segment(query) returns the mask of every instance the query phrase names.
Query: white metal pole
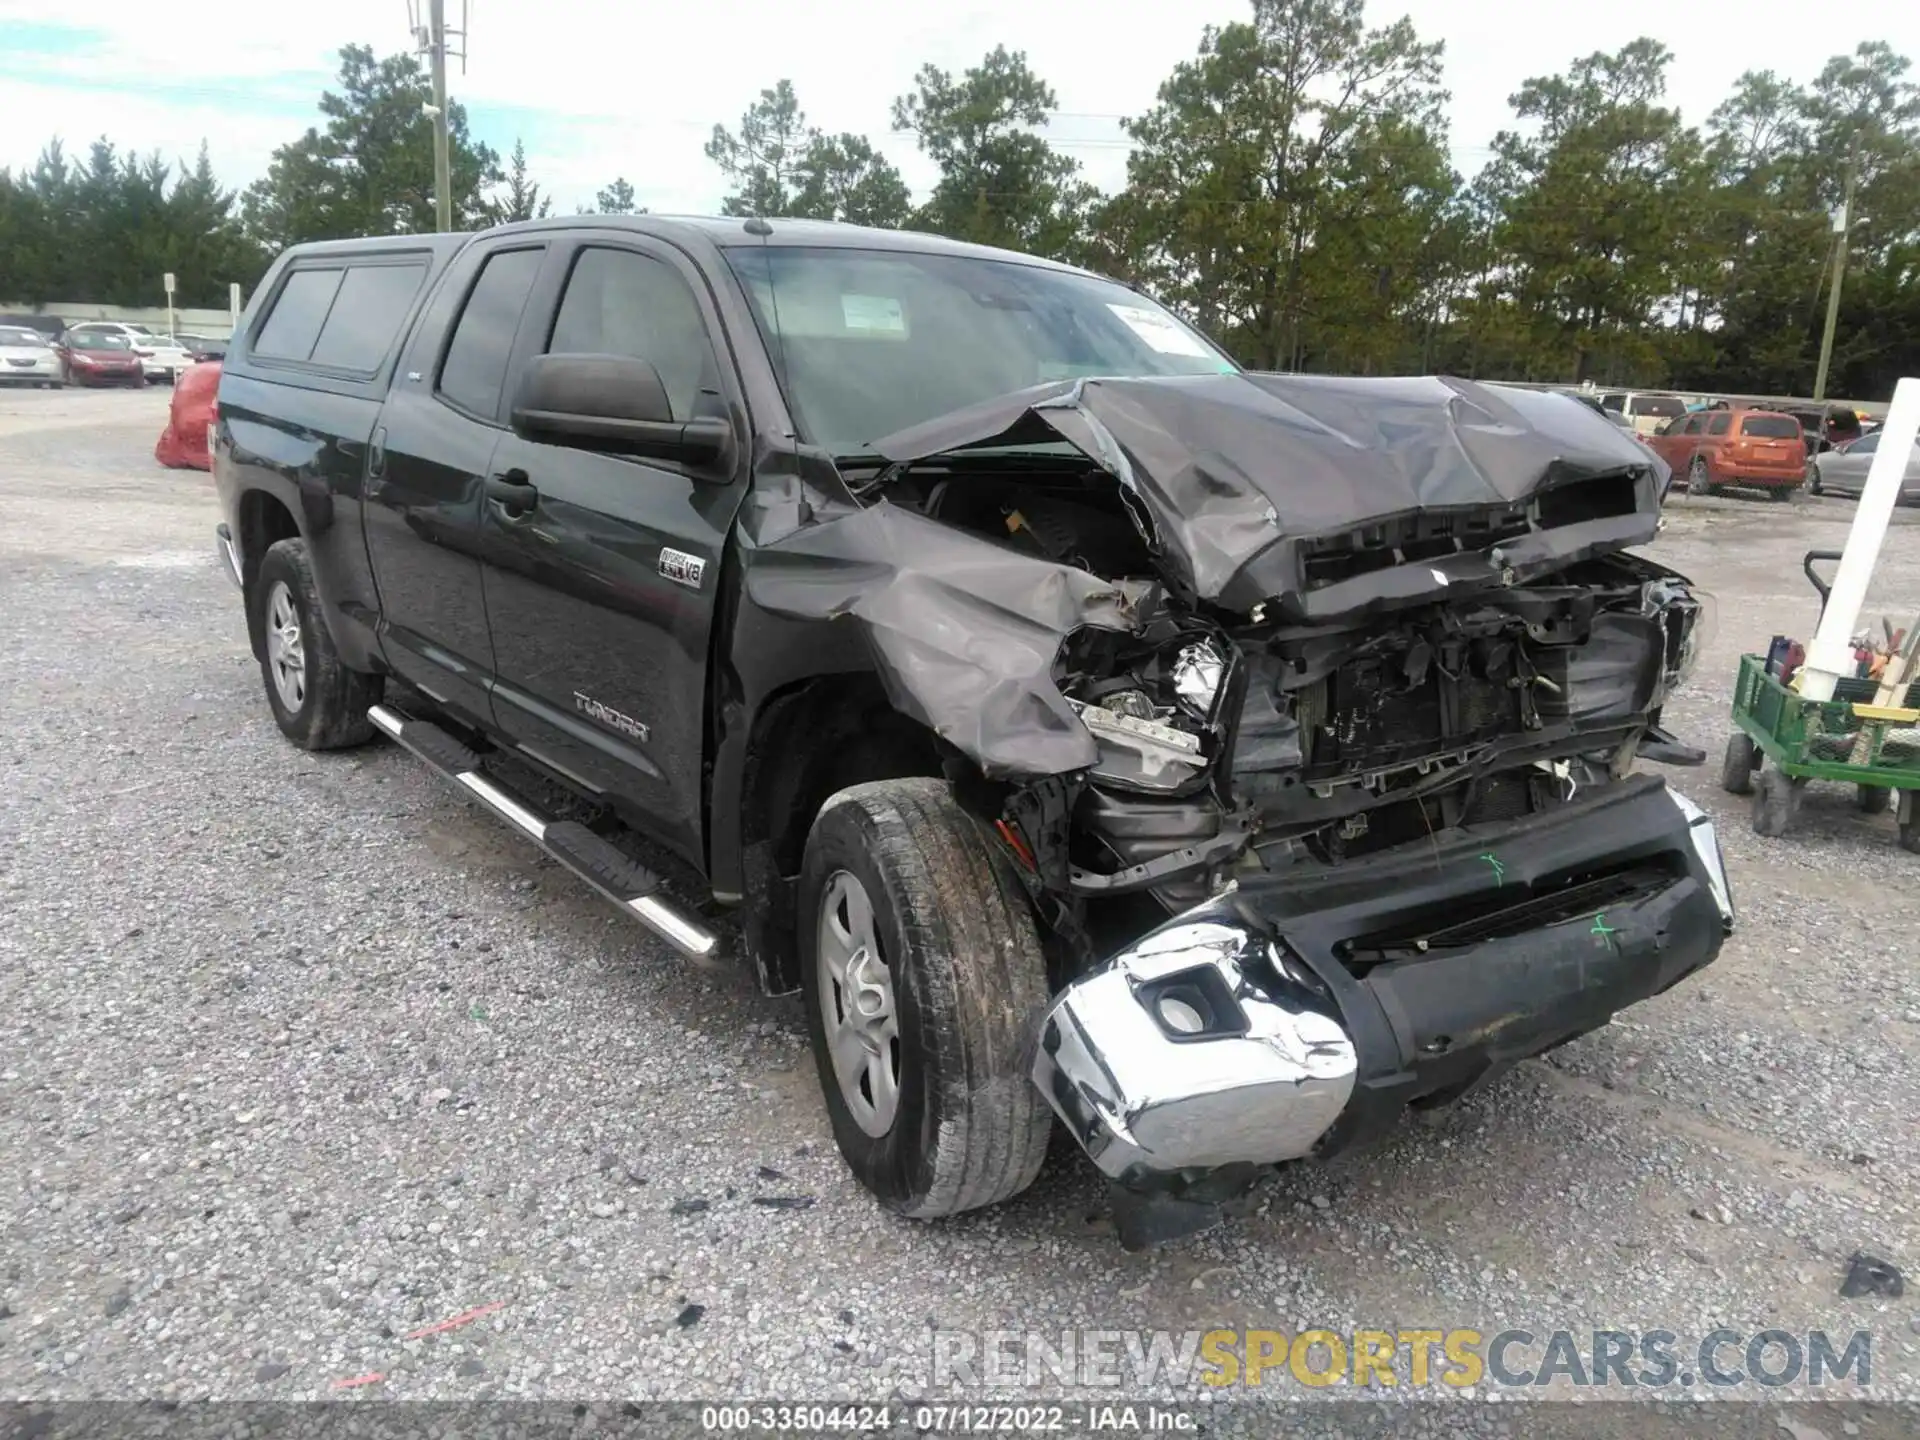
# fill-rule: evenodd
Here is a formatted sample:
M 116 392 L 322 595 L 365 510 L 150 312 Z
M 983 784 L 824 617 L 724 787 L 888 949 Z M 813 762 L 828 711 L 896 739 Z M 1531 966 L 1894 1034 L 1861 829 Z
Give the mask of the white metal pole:
M 1831 700 L 1837 679 L 1854 674 L 1851 640 L 1916 440 L 1920 440 L 1920 378 L 1908 377 L 1898 381 L 1857 508 L 1820 625 L 1807 655 L 1799 693 L 1808 700 Z

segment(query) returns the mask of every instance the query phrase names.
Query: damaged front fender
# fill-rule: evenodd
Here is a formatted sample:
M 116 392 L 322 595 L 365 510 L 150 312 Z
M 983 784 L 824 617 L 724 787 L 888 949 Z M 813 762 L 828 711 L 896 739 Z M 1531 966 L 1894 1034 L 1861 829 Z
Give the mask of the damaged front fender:
M 1082 627 L 1127 632 L 1138 629 L 1158 601 L 1159 585 L 1141 580 L 1107 581 L 1075 567 L 1027 557 L 884 502 L 799 528 L 754 550 L 743 581 L 750 600 L 771 613 L 796 618 L 858 622 L 872 647 L 878 673 L 892 704 L 965 754 L 990 778 L 1060 774 L 1089 767 L 1098 760 L 1098 745 L 1054 682 L 1052 668 L 1064 637 Z

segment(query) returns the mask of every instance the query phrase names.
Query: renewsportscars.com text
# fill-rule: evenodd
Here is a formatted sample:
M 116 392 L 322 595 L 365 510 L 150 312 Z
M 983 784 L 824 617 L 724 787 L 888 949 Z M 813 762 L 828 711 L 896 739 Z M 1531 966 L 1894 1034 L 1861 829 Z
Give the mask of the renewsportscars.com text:
M 1872 1381 L 1872 1336 L 1864 1330 L 1834 1337 L 1822 1331 L 1718 1329 L 1696 1337 L 1665 1330 L 1408 1329 L 1155 1331 L 1073 1330 L 1051 1333 L 938 1331 L 932 1335 L 933 1383 L 1007 1389 L 1056 1386 L 1121 1390 L 1196 1383 L 1214 1388 L 1291 1386 L 1470 1390 L 1476 1387 L 1641 1389 L 1829 1387 L 1867 1388 Z

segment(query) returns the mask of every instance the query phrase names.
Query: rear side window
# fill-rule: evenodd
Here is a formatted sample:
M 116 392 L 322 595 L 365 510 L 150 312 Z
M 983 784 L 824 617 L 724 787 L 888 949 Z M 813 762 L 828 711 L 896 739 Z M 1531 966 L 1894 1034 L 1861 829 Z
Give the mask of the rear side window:
M 1781 439 L 1798 439 L 1802 436 L 1799 424 L 1792 416 L 1780 415 L 1751 415 L 1742 419 L 1741 434 L 1746 437 Z
M 456 326 L 441 369 L 438 391 L 448 401 L 478 416 L 490 418 L 497 416 L 501 388 L 521 314 L 544 256 L 541 249 L 499 251 L 485 261 Z
M 1731 416 L 1724 411 L 1714 416 L 1709 427 L 1708 433 L 1715 436 L 1728 434 L 1731 423 Z
M 344 272 L 339 268 L 295 270 L 287 277 L 252 346 L 253 353 L 263 358 L 306 361 L 310 356 L 341 285 Z
M 1619 412 L 1623 411 L 1625 400 L 1623 395 L 1615 393 L 1606 395 L 1601 399 L 1601 405 L 1604 410 Z
M 425 260 L 413 263 L 349 266 L 309 358 L 312 364 L 370 373 L 377 371 L 386 357 L 427 271 Z
M 1628 414 L 1635 416 L 1650 416 L 1669 417 L 1685 414 L 1685 404 L 1678 397 L 1653 395 L 1635 395 L 1629 405 Z

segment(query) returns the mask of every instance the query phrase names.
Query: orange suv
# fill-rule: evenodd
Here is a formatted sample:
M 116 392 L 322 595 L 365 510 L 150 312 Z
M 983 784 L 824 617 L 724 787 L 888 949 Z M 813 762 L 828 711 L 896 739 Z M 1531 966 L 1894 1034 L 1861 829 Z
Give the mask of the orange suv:
M 1761 488 L 1772 498 L 1785 499 L 1805 482 L 1807 454 L 1800 422 L 1792 415 L 1776 411 L 1748 409 L 1708 409 L 1673 418 L 1646 442 L 1670 465 L 1676 477 L 1685 475 L 1687 493 L 1713 495 L 1726 485 Z

